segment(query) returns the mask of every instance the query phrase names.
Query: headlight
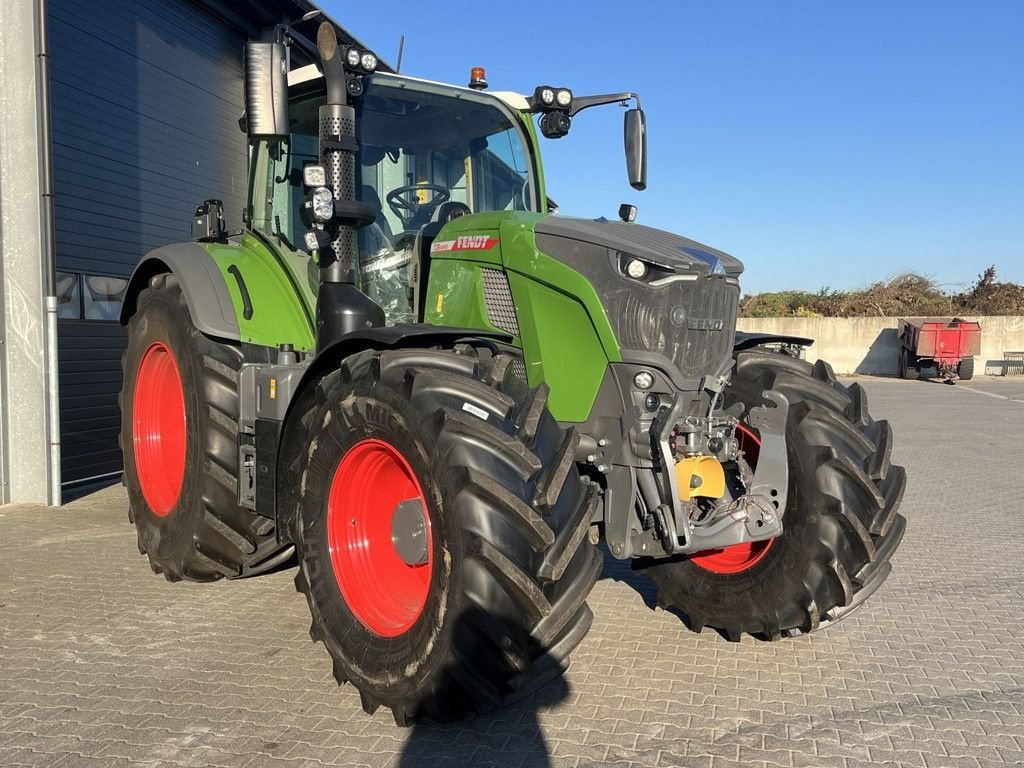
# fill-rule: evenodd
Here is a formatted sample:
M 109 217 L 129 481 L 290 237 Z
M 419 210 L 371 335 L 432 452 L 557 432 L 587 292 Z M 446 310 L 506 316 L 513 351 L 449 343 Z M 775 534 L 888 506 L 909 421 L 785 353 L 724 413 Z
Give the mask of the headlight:
M 653 374 L 647 371 L 640 371 L 635 374 L 634 379 L 634 385 L 639 389 L 646 390 L 653 386 L 654 382 L 654 378 Z
M 637 259 L 631 259 L 626 265 L 626 272 L 629 277 L 639 280 L 646 276 L 648 269 L 647 265 L 643 262 Z
M 332 193 L 328 188 L 321 186 L 313 190 L 311 197 L 312 212 L 315 220 L 321 222 L 329 221 L 334 216 L 334 199 Z
M 378 64 L 378 58 L 372 53 L 366 52 L 361 55 L 360 64 L 363 69 L 368 72 L 373 72 L 376 68 Z
M 570 106 L 572 99 L 572 94 L 570 90 L 566 89 L 561 89 L 557 91 L 556 97 L 556 101 L 559 107 L 566 108 Z
M 361 52 L 355 48 L 348 48 L 346 55 L 346 61 L 348 66 L 353 69 L 358 68 L 360 64 Z
M 552 106 L 555 102 L 556 97 L 555 92 L 552 88 L 541 88 L 539 91 L 539 97 L 541 102 L 546 106 Z
M 303 183 L 307 188 L 322 187 L 326 185 L 326 172 L 324 166 L 316 164 L 306 164 L 303 168 Z

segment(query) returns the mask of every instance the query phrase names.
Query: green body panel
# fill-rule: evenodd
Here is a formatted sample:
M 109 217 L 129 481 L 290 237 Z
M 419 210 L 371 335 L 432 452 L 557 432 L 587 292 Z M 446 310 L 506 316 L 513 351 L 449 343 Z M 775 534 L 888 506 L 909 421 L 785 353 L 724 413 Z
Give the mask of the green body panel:
M 309 260 L 297 254 L 290 255 L 278 253 L 259 238 L 247 232 L 243 236 L 240 244 L 203 243 L 202 246 L 216 263 L 223 276 L 235 309 L 242 342 L 275 348 L 281 344 L 292 344 L 296 350 L 308 351 L 315 348 L 315 289 L 306 274 L 305 263 Z M 242 295 L 236 276 L 228 269 L 236 266 L 244 282 L 250 298 L 252 313 L 249 319 L 245 319 Z
M 487 318 L 480 270 L 490 265 L 456 259 L 435 260 L 431 266 L 430 283 L 425 310 L 426 322 L 435 325 L 453 327 L 476 328 L 501 333 L 506 332 L 491 324 Z M 514 338 L 513 345 L 520 346 L 518 338 Z
M 530 386 L 546 381 L 551 391 L 549 406 L 557 421 L 580 422 L 587 420 L 609 362 L 621 362 L 619 347 L 600 300 L 591 283 L 579 273 L 536 249 L 534 227 L 545 215 L 536 213 L 502 212 L 463 216 L 446 225 L 434 242 L 453 243 L 452 249 L 433 252 L 425 311 L 425 321 L 432 324 L 498 330 L 488 322 L 480 268 L 504 266 L 509 281 L 521 334 L 513 343 L 523 350 Z M 460 243 L 476 244 L 475 236 L 498 241 L 488 249 L 458 249 Z

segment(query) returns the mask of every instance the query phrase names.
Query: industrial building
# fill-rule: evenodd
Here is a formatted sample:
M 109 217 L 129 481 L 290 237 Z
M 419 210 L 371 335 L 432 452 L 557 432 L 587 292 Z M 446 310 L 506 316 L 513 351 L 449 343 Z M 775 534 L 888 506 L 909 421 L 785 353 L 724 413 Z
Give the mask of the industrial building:
M 118 397 L 125 332 L 118 321 L 122 296 L 133 267 L 150 248 L 191 238 L 190 222 L 197 204 L 208 197 L 223 200 L 229 227 L 239 227 L 246 196 L 247 143 L 238 123 L 243 111 L 242 51 L 247 39 L 269 39 L 278 24 L 292 24 L 317 9 L 306 0 L 89 0 L 5 0 L 0 9 L 2 107 L 0 111 L 0 370 L 0 503 L 23 501 L 56 503 L 81 488 L 118 480 L 121 468 Z M 315 28 L 320 19 L 309 19 L 293 29 Z

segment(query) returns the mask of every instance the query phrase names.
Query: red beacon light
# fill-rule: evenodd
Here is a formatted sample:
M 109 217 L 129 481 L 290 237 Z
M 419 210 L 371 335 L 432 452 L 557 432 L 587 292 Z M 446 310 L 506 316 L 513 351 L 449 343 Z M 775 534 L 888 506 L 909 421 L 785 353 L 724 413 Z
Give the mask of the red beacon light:
M 470 80 L 468 87 L 475 90 L 483 90 L 488 87 L 484 67 L 472 67 L 471 72 Z

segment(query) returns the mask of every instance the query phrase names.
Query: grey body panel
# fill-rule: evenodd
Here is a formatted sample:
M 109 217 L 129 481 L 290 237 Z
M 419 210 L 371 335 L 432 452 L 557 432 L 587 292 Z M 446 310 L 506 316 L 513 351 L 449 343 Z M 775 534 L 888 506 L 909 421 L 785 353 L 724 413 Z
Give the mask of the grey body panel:
M 222 273 L 215 262 L 203 248 L 195 243 L 179 243 L 161 247 L 150 252 L 138 266 L 133 273 L 121 315 L 121 323 L 125 324 L 135 311 L 138 292 L 144 288 L 151 276 L 169 270 L 177 277 L 188 306 L 193 322 L 200 331 L 209 336 L 231 340 L 240 340 L 240 332 L 234 307 Z
M 648 257 L 675 268 L 682 274 L 708 275 L 711 271 L 713 262 L 717 260 L 727 276 L 736 278 L 743 272 L 743 265 L 739 260 L 721 251 L 684 237 L 647 226 L 616 221 L 580 219 L 549 215 L 535 226 L 538 241 L 545 235 L 579 241 L 586 244 L 591 244 L 628 254 Z
M 698 378 L 719 373 L 731 360 L 735 325 L 740 294 L 737 276 L 742 270 L 740 262 L 728 255 L 667 232 L 621 222 L 593 221 L 549 216 L 535 226 L 537 249 L 587 277 L 599 296 L 624 357 L 651 352 L 669 359 L 684 378 Z M 625 265 L 634 258 L 640 258 L 650 267 L 644 277 L 635 279 L 626 274 Z

